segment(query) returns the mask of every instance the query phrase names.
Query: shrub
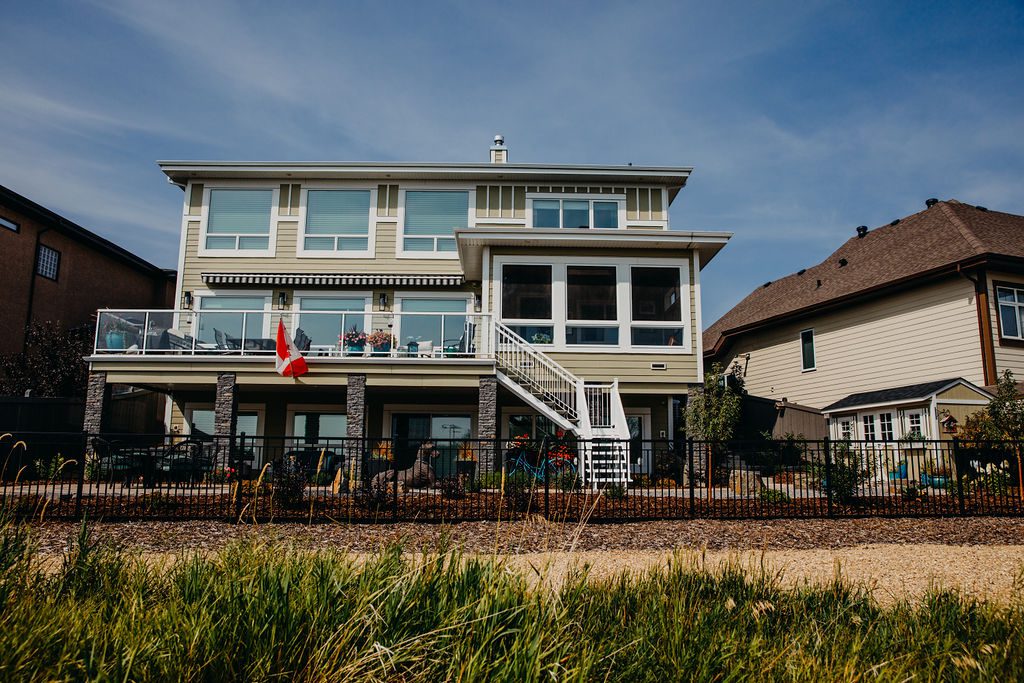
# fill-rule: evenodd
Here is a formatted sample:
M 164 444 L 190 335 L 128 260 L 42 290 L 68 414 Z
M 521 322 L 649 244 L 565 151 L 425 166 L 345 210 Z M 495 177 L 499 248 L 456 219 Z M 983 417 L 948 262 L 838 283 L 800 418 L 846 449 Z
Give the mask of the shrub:
M 623 484 L 619 483 L 612 483 L 602 489 L 604 496 L 610 500 L 620 500 L 625 499 L 627 490 Z
M 273 494 L 277 503 L 285 507 L 294 507 L 302 504 L 307 478 L 297 458 L 289 456 L 276 464 L 273 479 Z
M 990 463 L 982 470 L 980 475 L 965 482 L 965 493 L 972 494 L 984 492 L 993 495 L 1006 495 L 1011 485 L 1011 478 L 1008 469 Z
M 367 486 L 359 488 L 354 495 L 355 501 L 358 506 L 366 510 L 374 512 L 379 512 L 390 507 L 394 501 L 395 483 L 379 483 L 371 482 Z
M 466 478 L 464 485 L 465 491 L 468 493 L 480 493 L 484 489 L 483 480 L 479 478 Z
M 846 503 L 854 499 L 861 485 L 870 479 L 871 472 L 862 453 L 845 442 L 839 442 L 835 446 L 831 454 L 832 461 L 830 471 L 824 463 L 815 463 L 813 467 L 817 478 L 821 481 L 822 490 L 831 493 L 836 500 Z
M 766 488 L 760 491 L 758 497 L 761 502 L 767 504 L 780 504 L 790 502 L 790 496 L 784 491 L 776 489 Z
M 437 484 L 441 494 L 442 498 L 455 500 L 465 498 L 466 494 L 465 487 L 461 477 L 448 477 L 438 480 Z
M 550 485 L 563 492 L 571 492 L 580 490 L 582 486 L 582 479 L 578 472 L 566 469 L 556 474 L 550 478 Z
M 504 495 L 506 503 L 510 510 L 517 512 L 526 513 L 530 512 L 533 505 L 533 499 L 534 489 L 533 482 L 525 479 L 517 478 L 513 478 L 506 481 Z

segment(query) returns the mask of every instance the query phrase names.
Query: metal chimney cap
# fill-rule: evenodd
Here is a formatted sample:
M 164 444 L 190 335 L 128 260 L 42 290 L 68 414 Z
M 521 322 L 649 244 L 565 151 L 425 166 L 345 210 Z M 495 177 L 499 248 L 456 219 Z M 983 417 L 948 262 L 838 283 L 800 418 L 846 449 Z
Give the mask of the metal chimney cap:
M 497 133 L 494 137 L 494 145 L 497 146 L 503 146 L 504 144 L 504 139 L 503 135 Z
M 868 230 L 867 226 L 862 225 L 857 227 L 856 232 L 858 238 L 863 238 L 867 234 Z
M 926 208 L 930 208 L 939 202 L 937 198 L 927 198 L 925 204 L 926 204 Z

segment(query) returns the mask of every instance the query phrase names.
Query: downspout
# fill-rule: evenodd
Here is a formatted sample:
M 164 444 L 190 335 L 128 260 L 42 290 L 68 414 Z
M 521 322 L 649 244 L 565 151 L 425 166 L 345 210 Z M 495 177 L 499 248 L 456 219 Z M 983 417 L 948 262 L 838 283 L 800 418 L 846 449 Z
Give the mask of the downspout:
M 52 229 L 49 227 L 44 227 L 36 231 L 35 244 L 31 262 L 30 281 L 27 300 L 27 308 L 25 324 L 23 330 L 23 335 L 22 352 L 24 353 L 27 349 L 28 331 L 33 319 L 34 289 L 37 277 L 36 270 L 38 263 L 38 255 L 41 242 L 41 236 Z
M 986 270 L 982 268 L 977 269 L 975 277 L 972 277 L 957 264 L 957 272 L 974 285 L 982 358 L 984 382 L 987 386 L 997 384 L 998 379 L 994 353 L 994 344 L 990 308 L 988 299 L 987 278 Z

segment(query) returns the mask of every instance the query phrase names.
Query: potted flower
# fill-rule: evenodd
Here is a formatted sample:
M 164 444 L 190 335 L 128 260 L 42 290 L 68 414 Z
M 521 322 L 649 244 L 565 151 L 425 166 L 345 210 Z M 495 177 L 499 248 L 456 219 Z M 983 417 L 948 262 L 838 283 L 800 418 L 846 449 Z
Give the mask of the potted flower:
M 928 462 L 925 466 L 924 471 L 921 475 L 921 482 L 922 486 L 931 486 L 937 488 L 943 488 L 947 486 L 950 480 L 950 475 L 949 468 L 944 464 L 940 464 L 932 462 Z
M 552 338 L 550 334 L 539 332 L 532 335 L 531 340 L 532 344 L 552 344 Z
M 371 345 L 374 355 L 384 355 L 390 353 L 393 341 L 392 333 L 378 329 L 367 336 L 367 342 Z
M 456 467 L 458 475 L 465 475 L 471 478 L 475 476 L 477 457 L 476 447 L 468 441 L 463 441 L 458 445 Z
M 922 449 L 925 447 L 924 440 L 924 436 L 919 428 L 912 429 L 901 437 L 900 441 L 906 444 L 906 447 L 910 449 Z
M 342 335 L 339 340 L 343 342 L 344 346 L 346 352 L 356 355 L 360 355 L 364 353 L 365 347 L 367 340 L 367 334 L 354 326 Z

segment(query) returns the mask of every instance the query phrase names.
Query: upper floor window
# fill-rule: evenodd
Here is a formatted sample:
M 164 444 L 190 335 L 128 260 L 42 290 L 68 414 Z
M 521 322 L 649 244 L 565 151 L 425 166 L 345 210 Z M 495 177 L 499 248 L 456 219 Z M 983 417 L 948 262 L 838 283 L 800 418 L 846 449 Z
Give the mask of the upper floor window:
M 0 227 L 5 228 L 14 232 L 19 232 L 20 228 L 19 224 L 13 221 L 0 216 Z
M 204 248 L 208 250 L 239 251 L 266 251 L 270 250 L 272 190 L 219 189 L 210 191 L 209 211 Z
M 302 245 L 302 251 L 325 255 L 334 252 L 352 256 L 371 254 L 370 227 L 371 192 L 367 190 L 309 190 L 307 194 L 305 229 Z
M 450 253 L 453 257 L 456 250 L 456 242 L 453 234 L 455 229 L 468 227 L 469 215 L 469 193 L 465 191 L 410 191 L 405 192 L 405 209 L 402 247 L 405 252 Z
M 590 228 L 615 229 L 619 227 L 619 214 L 622 202 L 603 199 L 532 199 L 532 228 Z
M 631 327 L 632 344 L 638 346 L 677 346 L 683 344 L 683 312 L 681 290 L 680 269 L 676 267 L 631 267 L 632 308 Z
M 58 278 L 60 259 L 60 252 L 50 247 L 40 244 L 37 255 L 36 273 L 41 276 L 53 280 L 57 280 Z
M 814 343 L 814 334 L 812 329 L 801 331 L 800 336 L 801 349 L 802 371 L 814 370 L 816 367 L 816 363 Z
M 583 266 L 567 265 L 566 270 L 566 328 L 565 337 L 567 345 L 619 345 L 619 330 L 617 304 L 617 270 L 615 266 Z
M 503 318 L 515 332 L 528 341 L 535 344 L 550 344 L 553 340 L 552 293 L 552 265 L 507 264 L 502 267 L 501 283 L 502 287 L 501 309 Z
M 1019 340 L 1024 340 L 1024 289 L 999 286 L 997 292 L 999 310 L 1000 332 L 1000 337 Z

